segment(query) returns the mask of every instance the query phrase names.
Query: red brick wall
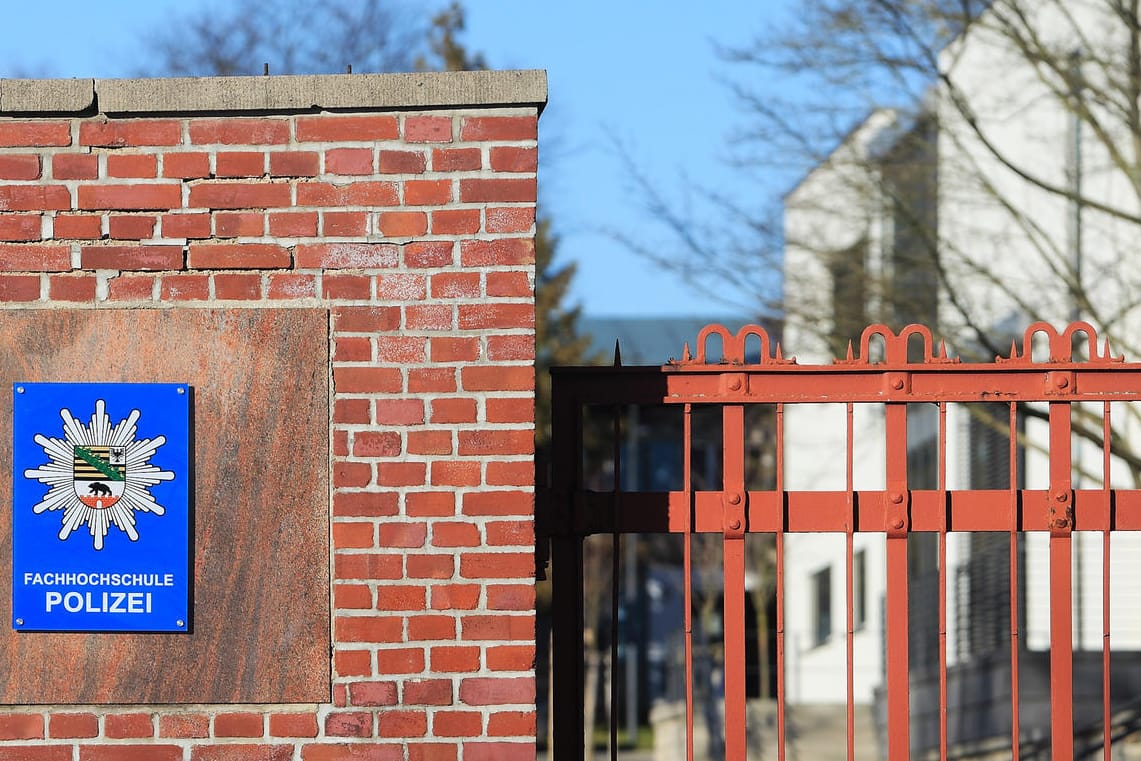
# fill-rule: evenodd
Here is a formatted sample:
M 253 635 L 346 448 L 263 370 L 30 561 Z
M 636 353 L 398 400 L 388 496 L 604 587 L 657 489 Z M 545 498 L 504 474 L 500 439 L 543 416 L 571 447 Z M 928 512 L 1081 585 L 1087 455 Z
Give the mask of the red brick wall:
M 64 760 L 367 759 L 467 761 L 534 757 L 533 418 L 534 240 L 537 105 L 420 107 L 415 108 L 264 115 L 181 114 L 67 117 L 0 114 L 0 299 L 4 309 L 132 307 L 169 309 L 326 306 L 333 328 L 329 364 L 334 386 L 331 438 L 332 703 L 319 705 L 11 706 L 0 709 L 0 759 Z

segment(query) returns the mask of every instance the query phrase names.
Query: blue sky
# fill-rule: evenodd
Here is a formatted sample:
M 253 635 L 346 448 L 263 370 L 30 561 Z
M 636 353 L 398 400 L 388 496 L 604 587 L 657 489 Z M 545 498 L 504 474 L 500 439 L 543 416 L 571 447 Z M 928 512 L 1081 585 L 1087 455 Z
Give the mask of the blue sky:
M 667 197 L 682 199 L 688 187 L 713 187 L 745 197 L 758 189 L 727 168 L 729 135 L 744 124 L 727 89 L 717 80 L 727 67 L 717 59 L 714 43 L 741 44 L 774 20 L 783 2 L 746 0 L 571 1 L 467 0 L 467 46 L 484 52 L 493 68 L 546 68 L 549 78 L 549 104 L 541 120 L 541 196 L 560 236 L 559 259 L 579 264 L 573 296 L 587 314 L 598 316 L 733 315 L 736 310 L 720 301 L 696 294 L 686 283 L 637 257 L 612 238 L 609 231 L 621 228 L 640 240 L 665 240 L 643 211 L 616 146 L 620 144 Z M 90 0 L 57 0 L 51 3 L 5 3 L 5 22 L 0 37 L 0 71 L 35 76 L 121 77 L 135 75 L 148 62 L 141 42 L 148 29 L 161 28 L 180 10 L 193 7 L 197 0 L 100 0 L 96 13 Z M 51 28 L 49 43 L 27 30 Z M 428 13 L 443 3 L 424 3 Z

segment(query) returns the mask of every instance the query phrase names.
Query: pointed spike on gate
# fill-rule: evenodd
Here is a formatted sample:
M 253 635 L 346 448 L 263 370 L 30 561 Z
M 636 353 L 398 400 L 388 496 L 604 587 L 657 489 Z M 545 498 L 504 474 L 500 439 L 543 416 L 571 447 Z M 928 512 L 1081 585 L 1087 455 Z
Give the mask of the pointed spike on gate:
M 853 345 L 851 340 L 849 340 L 847 346 L 846 358 L 850 363 L 854 358 Z
M 1018 356 L 1017 349 L 1016 340 L 1012 339 L 1012 342 L 1010 354 L 1010 358 L 1013 359 Z
M 687 362 L 692 361 L 692 357 L 688 341 L 684 344 L 682 361 Z
M 616 339 L 615 344 L 613 362 L 613 366 L 618 367 L 622 366 L 621 356 L 620 343 L 618 339 Z
M 782 349 L 781 345 L 778 341 L 775 345 L 775 354 L 774 359 L 777 361 L 783 361 Z
M 941 359 L 947 359 L 948 357 L 946 348 L 945 344 L 945 340 L 941 339 L 939 345 L 939 352 L 938 357 Z
M 1108 337 L 1104 338 L 1104 346 L 1103 357 L 1108 360 L 1108 359 L 1112 359 L 1110 344 Z

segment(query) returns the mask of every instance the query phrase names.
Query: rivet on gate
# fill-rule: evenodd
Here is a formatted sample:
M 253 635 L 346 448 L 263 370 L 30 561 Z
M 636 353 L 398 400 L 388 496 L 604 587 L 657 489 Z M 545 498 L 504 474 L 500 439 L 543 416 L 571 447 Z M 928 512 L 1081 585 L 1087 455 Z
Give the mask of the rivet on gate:
M 742 525 L 739 519 L 733 518 L 729 524 L 729 528 L 734 531 L 740 530 Z
M 904 499 L 903 494 L 899 492 L 893 492 L 890 496 L 891 502 L 895 504 L 901 504 Z M 901 527 L 900 525 L 896 528 Z
M 1063 376 L 1056 377 L 1055 384 L 1060 388 L 1065 388 L 1069 385 L 1069 381 L 1067 377 Z
M 894 521 L 893 528 L 898 530 L 903 528 L 906 522 L 902 518 Z
M 729 389 L 735 391 L 740 390 L 742 385 L 740 379 L 734 378 L 729 381 Z
M 733 493 L 735 494 L 730 495 L 729 500 L 730 504 L 736 505 L 741 503 L 742 499 L 741 495 L 737 493 Z
M 1068 499 L 1068 493 L 1063 491 L 1064 492 L 1060 492 L 1056 495 L 1056 499 L 1058 502 L 1065 503 Z
M 905 384 L 903 378 L 896 378 L 892 383 L 892 387 L 897 390 L 902 390 Z

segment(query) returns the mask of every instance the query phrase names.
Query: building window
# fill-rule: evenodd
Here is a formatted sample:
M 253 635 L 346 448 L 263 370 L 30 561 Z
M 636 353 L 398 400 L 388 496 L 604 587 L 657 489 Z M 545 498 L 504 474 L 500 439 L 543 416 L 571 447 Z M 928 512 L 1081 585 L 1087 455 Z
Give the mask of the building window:
M 860 550 L 853 555 L 853 587 L 852 591 L 853 599 L 853 627 L 856 631 L 863 629 L 866 624 L 866 550 Z
M 813 608 L 812 641 L 814 647 L 822 645 L 829 639 L 831 632 L 831 568 L 826 568 L 813 574 L 811 578 Z

